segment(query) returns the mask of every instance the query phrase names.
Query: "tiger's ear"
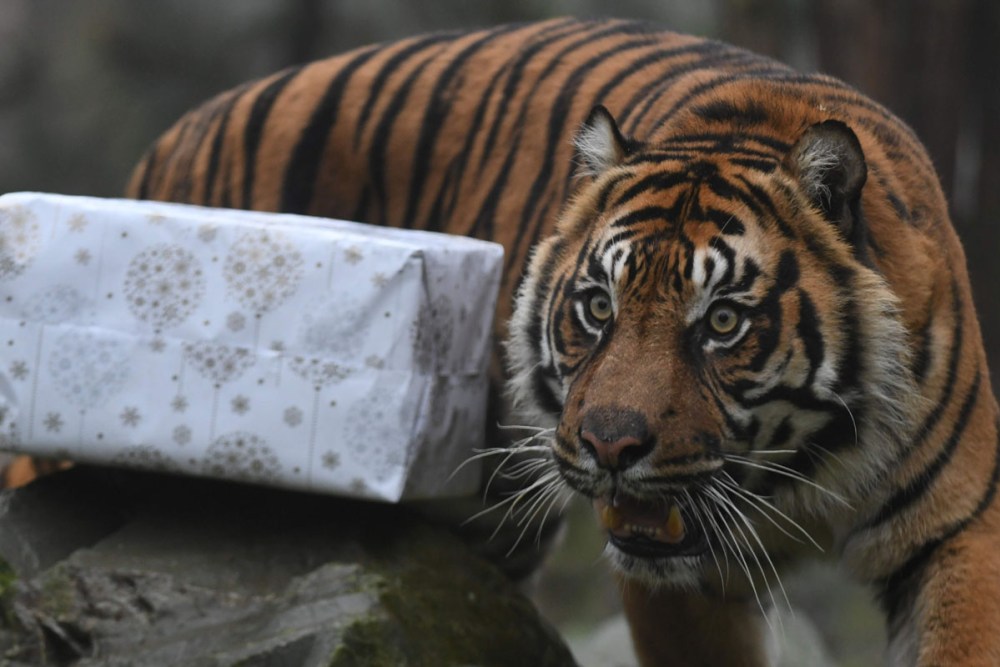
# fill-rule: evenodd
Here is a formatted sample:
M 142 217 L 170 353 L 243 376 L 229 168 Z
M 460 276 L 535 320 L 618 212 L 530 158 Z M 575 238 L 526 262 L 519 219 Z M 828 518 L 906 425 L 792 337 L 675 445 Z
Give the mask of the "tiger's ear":
M 574 141 L 579 165 L 578 174 L 594 177 L 619 164 L 634 150 L 635 142 L 622 134 L 610 112 L 602 105 L 593 108 L 587 119 L 577 132 Z
M 827 219 L 839 228 L 847 240 L 860 249 L 864 243 L 864 230 L 860 215 L 860 196 L 867 177 L 867 168 L 863 150 L 854 132 L 844 123 L 833 119 L 810 126 L 793 147 L 786 158 L 786 166 L 799 180 L 810 199 L 823 213 Z

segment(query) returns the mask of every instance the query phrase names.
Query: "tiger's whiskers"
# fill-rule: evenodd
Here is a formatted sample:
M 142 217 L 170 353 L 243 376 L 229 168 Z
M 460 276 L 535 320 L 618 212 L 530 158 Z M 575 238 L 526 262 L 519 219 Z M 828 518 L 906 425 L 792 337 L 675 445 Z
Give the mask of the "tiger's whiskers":
M 494 539 L 505 526 L 512 525 L 521 529 L 507 553 L 508 557 L 517 549 L 532 526 L 537 524 L 535 541 L 540 544 L 545 524 L 557 506 L 556 515 L 560 515 L 573 495 L 559 474 L 548 443 L 554 434 L 555 429 L 515 425 L 500 425 L 501 430 L 512 431 L 527 431 L 529 435 L 503 447 L 493 447 L 478 450 L 461 464 L 455 472 L 471 462 L 500 457 L 484 486 L 483 493 L 484 504 L 490 497 L 490 489 L 498 478 L 514 481 L 528 480 L 524 486 L 508 493 L 504 497 L 466 519 L 463 525 L 499 510 L 504 512 L 489 539 Z

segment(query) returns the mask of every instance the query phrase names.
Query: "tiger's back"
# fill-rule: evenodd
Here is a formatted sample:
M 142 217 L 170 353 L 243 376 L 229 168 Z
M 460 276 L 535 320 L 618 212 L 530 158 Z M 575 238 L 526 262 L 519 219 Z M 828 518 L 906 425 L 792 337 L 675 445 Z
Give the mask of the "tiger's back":
M 867 423 L 858 423 L 836 454 L 844 469 L 818 464 L 807 446 L 788 456 L 783 465 L 802 478 L 840 489 L 853 504 L 848 516 L 809 499 L 808 489 L 792 490 L 783 509 L 796 518 L 830 514 L 830 544 L 859 578 L 875 586 L 889 617 L 893 659 L 899 664 L 978 664 L 965 647 L 1000 661 L 989 628 L 1000 621 L 1000 603 L 975 593 L 999 587 L 1000 516 L 994 501 L 998 472 L 997 414 L 962 252 L 932 165 L 913 132 L 880 106 L 835 79 L 798 73 L 778 63 L 720 43 L 653 30 L 630 22 L 559 20 L 466 33 L 442 33 L 369 47 L 284 72 L 224 93 L 181 119 L 157 142 L 136 169 L 127 193 L 133 197 L 326 216 L 474 236 L 503 243 L 507 256 L 497 320 L 498 340 L 507 340 L 516 395 L 535 414 L 566 422 L 584 407 L 564 398 L 594 378 L 585 367 L 604 352 L 600 343 L 574 366 L 552 361 L 586 336 L 561 337 L 573 298 L 572 279 L 597 245 L 584 240 L 613 209 L 651 201 L 611 225 L 642 238 L 658 223 L 692 215 L 692 199 L 672 194 L 678 182 L 656 166 L 677 163 L 709 198 L 731 206 L 698 212 L 718 235 L 707 243 L 734 256 L 753 234 L 740 232 L 766 218 L 801 245 L 782 266 L 829 277 L 829 282 L 802 286 L 798 297 L 782 295 L 780 339 L 791 341 L 784 363 L 758 355 L 755 362 L 779 369 L 796 357 L 813 366 L 808 378 L 841 376 L 835 386 L 851 388 L 847 375 L 864 380 L 879 350 L 853 353 L 869 344 L 863 337 L 885 317 L 897 382 L 882 393 L 911 392 L 911 397 L 870 396 L 871 405 L 897 407 L 906 418 L 893 436 L 889 418 L 877 423 L 888 444 L 858 443 Z M 837 165 L 802 152 L 802 138 L 817 127 L 855 137 L 866 167 L 858 217 L 842 238 L 823 230 L 814 237 L 796 218 L 814 220 L 823 203 L 833 205 L 825 180 Z M 635 586 L 644 592 L 625 599 L 640 653 L 650 665 L 670 655 L 683 662 L 677 643 L 695 646 L 704 629 L 693 620 L 716 603 Z M 891 306 L 857 326 L 851 310 L 837 329 L 812 311 L 838 312 L 836 281 L 852 286 L 861 272 L 875 299 L 890 293 Z M 554 445 L 560 465 L 601 474 L 618 463 L 616 454 L 595 454 L 599 437 L 573 445 Z M 704 643 L 718 663 L 759 654 L 742 611 L 734 614 L 732 640 Z M 878 422 L 858 393 L 840 417 L 845 441 L 854 418 Z M 764 425 L 772 444 L 790 441 L 794 422 Z M 815 173 L 820 190 L 798 192 L 800 173 Z M 692 248 L 705 239 L 681 229 L 671 233 Z M 590 113 L 598 104 L 609 110 L 612 121 Z M 638 370 L 630 365 L 616 370 L 621 378 Z M 649 509 L 636 500 L 632 509 L 639 515 Z
M 314 215 L 472 236 L 502 243 L 508 256 L 502 295 L 510 295 L 531 248 L 550 230 L 574 186 L 573 134 L 598 103 L 611 110 L 626 135 L 652 141 L 687 125 L 695 135 L 714 123 L 755 122 L 730 116 L 746 99 L 755 114 L 779 113 L 786 136 L 775 135 L 771 149 L 787 146 L 815 118 L 846 116 L 863 123 L 865 147 L 887 162 L 910 165 L 906 170 L 887 169 L 879 179 L 884 188 L 880 205 L 893 207 L 890 223 L 900 215 L 922 225 L 931 243 L 944 245 L 958 262 L 943 195 L 925 151 L 909 129 L 885 110 L 836 80 L 797 72 L 780 63 L 722 43 L 657 30 L 636 22 L 556 20 L 538 24 L 512 25 L 471 33 L 439 33 L 365 48 L 289 70 L 226 92 L 185 116 L 159 139 L 134 172 L 126 194 L 136 198 Z M 497 314 L 500 324 L 511 314 L 506 300 Z

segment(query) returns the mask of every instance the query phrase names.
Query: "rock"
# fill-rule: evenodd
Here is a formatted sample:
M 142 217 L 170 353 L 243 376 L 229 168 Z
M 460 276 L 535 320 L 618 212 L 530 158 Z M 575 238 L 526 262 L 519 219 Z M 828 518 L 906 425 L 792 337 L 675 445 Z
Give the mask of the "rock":
M 203 480 L 77 467 L 0 497 L 0 618 L 0 664 L 20 665 L 240 667 L 402 665 L 562 666 L 575 664 L 566 646 L 502 574 L 475 555 L 455 535 L 401 508 Z

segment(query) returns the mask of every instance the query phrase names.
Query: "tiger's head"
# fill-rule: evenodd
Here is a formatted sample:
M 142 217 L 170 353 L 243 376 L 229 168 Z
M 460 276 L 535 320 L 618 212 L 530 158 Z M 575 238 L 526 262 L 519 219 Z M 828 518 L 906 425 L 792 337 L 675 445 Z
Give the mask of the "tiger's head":
M 511 395 L 522 416 L 551 429 L 551 453 L 563 481 L 592 500 L 608 537 L 607 555 L 625 575 L 673 585 L 697 585 L 710 564 L 731 552 L 736 559 L 775 547 L 781 534 L 807 542 L 805 522 L 827 522 L 870 492 L 901 445 L 912 393 L 905 332 L 896 300 L 873 263 L 861 202 L 868 169 L 860 142 L 848 125 L 831 119 L 803 125 L 790 143 L 760 132 L 679 132 L 648 144 L 624 136 L 608 110 L 598 106 L 577 133 L 576 150 L 585 175 L 552 236 L 538 245 L 517 296 L 507 347 Z

